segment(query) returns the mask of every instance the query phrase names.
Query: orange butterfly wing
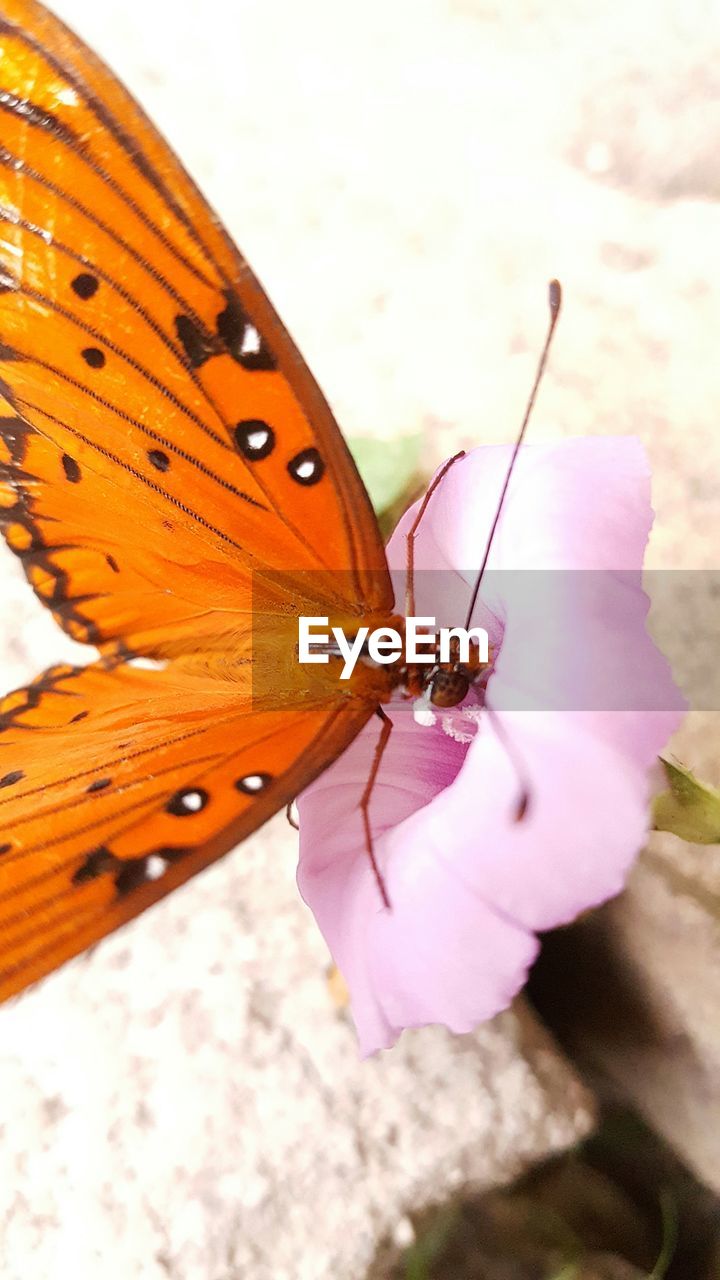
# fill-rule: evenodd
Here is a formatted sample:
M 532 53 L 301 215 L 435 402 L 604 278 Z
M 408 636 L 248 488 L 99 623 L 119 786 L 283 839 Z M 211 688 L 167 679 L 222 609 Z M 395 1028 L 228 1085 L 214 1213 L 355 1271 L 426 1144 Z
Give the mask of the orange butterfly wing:
M 288 665 L 288 618 L 305 611 L 345 618 L 385 619 L 393 603 L 380 535 L 362 484 L 323 397 L 254 278 L 170 151 L 113 76 L 63 25 L 32 0 L 4 0 L 0 14 L 0 522 L 33 587 L 71 636 L 98 645 L 104 663 L 77 672 L 57 668 L 0 703 L 0 996 L 17 991 L 140 911 L 237 843 L 311 781 L 354 737 L 388 689 L 388 672 L 359 671 L 343 698 L 333 680 Z M 168 660 L 163 670 L 141 671 L 120 661 L 132 654 Z M 266 610 L 269 639 L 258 656 L 251 621 Z M 282 652 L 273 624 L 285 628 Z
M 0 20 L 0 384 L 6 402 L 0 406 L 0 496 L 9 544 L 23 559 L 30 581 L 71 635 L 106 647 L 120 638 L 133 652 L 159 652 L 164 629 L 193 648 L 197 633 L 224 627 L 222 610 L 248 608 L 250 574 L 264 566 L 285 570 L 346 570 L 353 590 L 337 603 L 355 615 L 387 610 L 392 602 L 381 540 L 364 490 L 325 401 L 267 300 L 175 158 L 111 74 L 55 19 L 31 0 L 6 0 Z M 323 591 L 330 601 L 338 596 L 338 580 L 328 574 Z
M 311 701 L 293 710 L 291 728 L 286 710 L 251 702 L 249 686 L 196 678 L 173 663 L 163 672 L 138 670 L 126 664 L 111 672 L 94 665 L 80 670 L 62 666 L 45 673 L 34 685 L 0 702 L 0 1000 L 12 995 L 142 911 L 239 842 L 299 792 L 354 737 L 373 709 L 355 698 L 332 709 Z

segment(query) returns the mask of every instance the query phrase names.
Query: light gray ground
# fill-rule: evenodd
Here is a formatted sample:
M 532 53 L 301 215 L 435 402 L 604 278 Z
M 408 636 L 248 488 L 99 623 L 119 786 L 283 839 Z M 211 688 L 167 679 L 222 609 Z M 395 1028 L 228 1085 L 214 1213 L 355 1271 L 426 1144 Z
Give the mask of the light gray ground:
M 520 419 L 546 320 L 545 285 L 552 274 L 563 279 L 567 306 L 532 430 L 535 438 L 637 431 L 652 457 L 657 518 L 650 561 L 665 566 L 711 565 L 718 534 L 716 415 L 720 398 L 720 236 L 717 77 L 720 19 L 710 3 L 479 3 L 474 0 L 370 0 L 358 7 L 325 0 L 187 1 L 58 0 L 57 9 L 122 73 L 202 184 L 268 289 L 349 434 L 427 430 L 429 468 L 460 445 L 510 439 Z M 417 1033 L 377 1063 L 359 1064 L 350 1032 L 328 999 L 323 948 L 292 887 L 294 839 L 280 821 L 164 906 L 0 1015 L 0 1187 L 5 1210 L 3 1275 L 15 1280 L 175 1277 L 179 1280 L 353 1280 L 362 1276 L 381 1234 L 403 1227 L 403 1215 L 461 1185 L 507 1178 L 527 1161 L 572 1141 L 589 1123 L 588 1103 L 547 1044 L 512 1014 L 461 1042 L 436 1032 Z M 62 653 L 5 556 L 0 560 L 4 686 L 10 687 Z

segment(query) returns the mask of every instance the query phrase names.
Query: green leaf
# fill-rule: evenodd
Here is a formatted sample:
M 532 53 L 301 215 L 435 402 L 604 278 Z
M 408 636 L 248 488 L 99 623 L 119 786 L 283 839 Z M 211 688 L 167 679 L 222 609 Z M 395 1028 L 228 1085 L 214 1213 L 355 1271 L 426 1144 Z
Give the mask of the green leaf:
M 660 1205 L 662 1220 L 662 1242 L 660 1254 L 647 1280 L 664 1280 L 671 1264 L 677 1247 L 679 1228 L 679 1214 L 677 1201 L 672 1191 L 666 1189 L 660 1192 Z
M 670 832 L 691 843 L 708 844 L 720 843 L 720 791 L 698 780 L 689 769 L 660 759 L 669 784 L 669 789 L 659 794 L 653 802 L 653 816 L 655 829 Z
M 404 1280 L 431 1280 L 432 1269 L 443 1253 L 460 1221 L 461 1213 L 459 1204 L 451 1203 L 433 1215 L 413 1245 L 405 1252 L 403 1260 L 404 1264 L 403 1274 Z
M 385 522 L 384 518 L 403 504 L 397 515 L 413 500 L 424 486 L 422 475 L 421 456 L 424 440 L 423 434 L 413 434 L 386 441 L 364 437 L 355 437 L 348 443 L 381 525 Z

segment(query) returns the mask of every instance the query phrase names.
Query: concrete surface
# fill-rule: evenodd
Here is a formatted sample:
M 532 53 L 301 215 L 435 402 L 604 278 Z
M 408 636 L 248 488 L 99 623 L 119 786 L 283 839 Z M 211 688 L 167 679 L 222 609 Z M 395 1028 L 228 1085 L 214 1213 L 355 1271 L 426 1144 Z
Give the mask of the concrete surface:
M 324 948 L 293 887 L 293 840 L 281 820 L 182 894 L 0 1013 L 0 1054 L 2 1223 L 0 1230 L 3 1280 L 136 1280 L 310 1280 L 363 1277 L 382 1238 L 408 1239 L 408 1212 L 466 1188 L 509 1180 L 530 1163 L 575 1141 L 591 1124 L 589 1100 L 544 1033 L 519 1009 L 462 1041 L 436 1030 L 407 1036 L 400 1048 L 371 1062 L 360 1063 L 353 1031 L 329 996 Z

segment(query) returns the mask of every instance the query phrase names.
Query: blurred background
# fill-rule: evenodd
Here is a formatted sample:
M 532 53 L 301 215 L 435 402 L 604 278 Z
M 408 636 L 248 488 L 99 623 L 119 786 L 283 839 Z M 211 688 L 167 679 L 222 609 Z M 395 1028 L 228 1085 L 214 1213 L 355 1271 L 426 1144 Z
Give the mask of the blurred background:
M 192 1280 L 380 1280 L 385 1277 L 509 1280 L 685 1280 L 720 1276 L 720 945 L 718 852 L 655 839 L 620 901 L 548 942 L 527 1000 L 473 1036 L 454 1041 L 435 1029 L 416 1033 L 379 1061 L 359 1063 L 352 1030 L 327 981 L 327 957 L 294 887 L 295 835 L 279 820 L 218 867 L 0 1015 L 2 1276 L 34 1280 L 60 1276 Z M 656 520 L 648 561 L 655 568 L 715 568 L 720 528 L 720 359 L 720 11 L 714 0 L 607 1 L 367 0 L 361 7 L 324 0 L 144 0 L 57 0 L 54 10 L 111 64 L 172 143 L 252 265 L 323 387 L 346 435 L 388 439 L 421 432 L 426 472 L 459 447 L 514 438 L 546 327 L 548 278 L 561 278 L 565 308 L 531 430 L 535 441 L 591 433 L 638 433 L 651 456 Z M 0 547 L 0 684 L 4 692 L 70 651 Z M 720 782 L 720 732 L 714 718 L 693 716 L 675 751 L 705 777 Z

